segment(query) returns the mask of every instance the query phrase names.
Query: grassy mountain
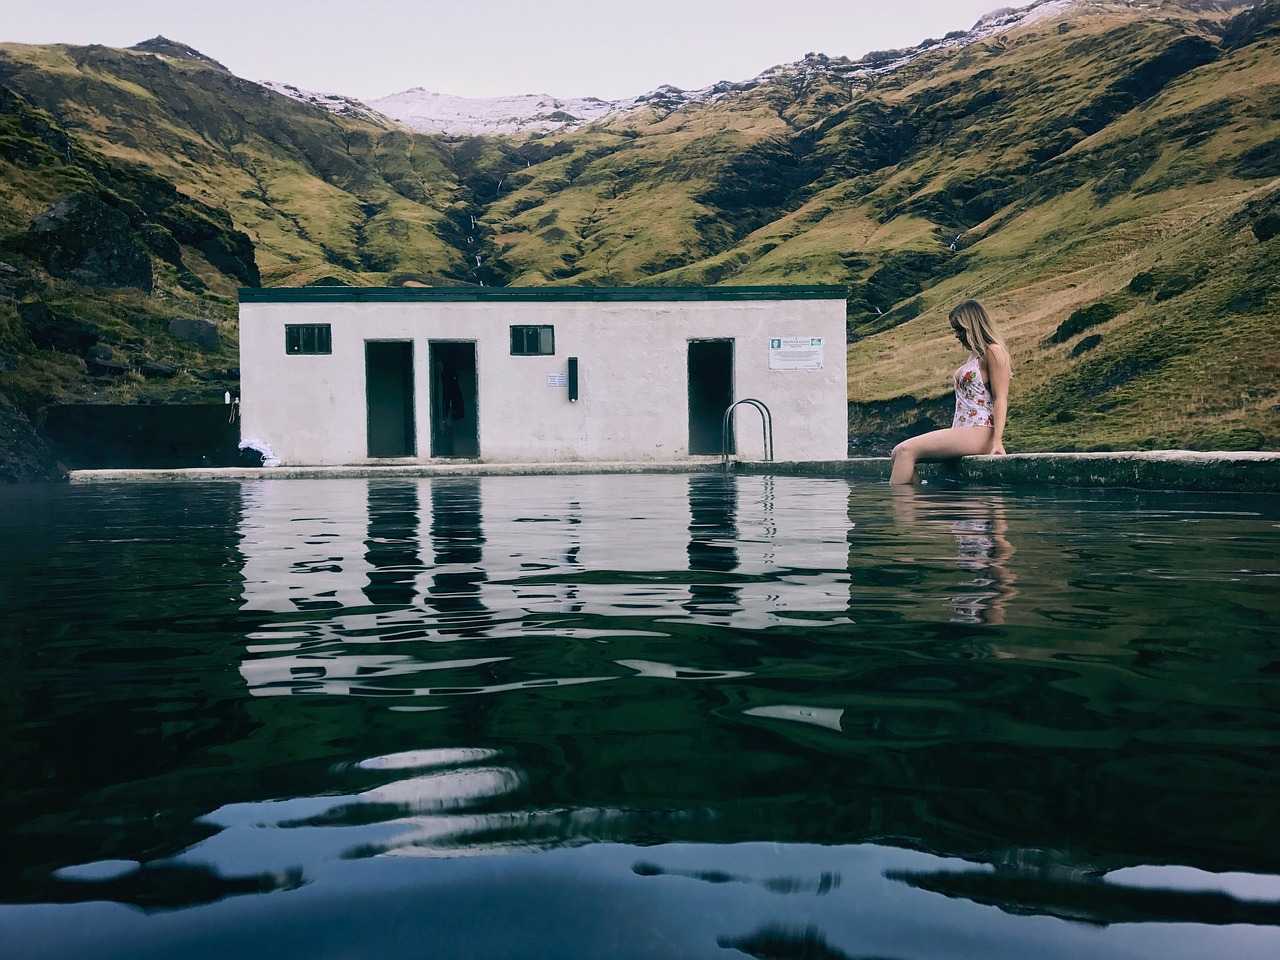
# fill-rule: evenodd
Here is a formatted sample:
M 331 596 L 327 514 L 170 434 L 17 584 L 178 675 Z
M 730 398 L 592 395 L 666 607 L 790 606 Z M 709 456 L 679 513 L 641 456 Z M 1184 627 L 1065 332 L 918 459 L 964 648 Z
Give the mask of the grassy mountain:
M 27 432 L 14 416 L 38 422 L 47 404 L 66 401 L 217 401 L 235 382 L 237 360 L 236 287 L 334 280 L 354 283 L 389 267 L 433 282 L 438 271 L 458 270 L 466 255 L 445 239 L 456 233 L 458 183 L 446 145 L 371 122 L 333 116 L 233 76 L 220 65 L 183 46 L 158 38 L 128 50 L 88 47 L 0 45 L 0 408 L 0 445 L 27 444 Z M 173 336 L 172 321 L 195 319 L 217 330 L 216 343 Z M 8 421 L 17 438 L 4 444 Z
M 1010 450 L 1143 447 L 1274 448 L 1280 445 L 1280 331 L 1275 263 L 1280 222 L 1280 18 L 1275 1 L 1171 0 L 1135 6 L 1111 0 L 1080 0 L 1053 16 L 988 18 L 986 29 L 852 60 L 815 54 L 701 99 L 650 97 L 643 107 L 565 134 L 458 139 L 414 134 L 367 116 L 332 115 L 238 78 L 193 50 L 160 38 L 133 48 L 0 46 L 0 391 L 33 416 L 49 401 L 92 395 L 118 400 L 208 396 L 224 384 L 182 372 L 166 380 L 137 374 L 144 365 L 235 367 L 235 286 L 318 282 L 657 285 L 829 282 L 848 286 L 851 431 L 884 435 L 934 417 L 948 405 L 949 370 L 960 361 L 944 319 L 952 302 L 976 295 L 1002 320 L 1015 358 Z M 65 249 L 50 209 L 62 203 L 61 221 L 91 218 L 116 239 L 88 252 Z M 210 319 L 223 336 L 214 353 L 168 335 L 166 323 L 178 315 Z M 92 267 L 104 258 L 151 275 L 112 289 Z M 134 369 L 123 377 L 91 375 L 104 346 Z

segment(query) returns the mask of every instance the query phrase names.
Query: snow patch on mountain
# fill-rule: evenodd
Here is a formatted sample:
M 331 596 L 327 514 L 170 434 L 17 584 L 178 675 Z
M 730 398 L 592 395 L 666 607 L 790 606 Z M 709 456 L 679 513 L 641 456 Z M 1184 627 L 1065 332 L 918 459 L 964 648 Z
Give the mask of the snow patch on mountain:
M 595 98 L 562 98 L 538 94 L 482 98 L 468 98 L 415 88 L 365 102 L 337 94 L 309 92 L 280 82 L 263 84 L 275 91 L 333 112 L 368 119 L 383 125 L 394 122 L 419 132 L 466 136 L 535 133 L 575 129 L 599 120 L 647 107 L 667 114 L 691 103 L 710 103 L 734 91 L 749 91 L 777 79 L 801 79 L 819 74 L 853 83 L 897 70 L 927 52 L 964 46 L 1063 14 L 1082 0 L 1040 0 L 1021 7 L 1004 7 L 984 16 L 969 30 L 950 33 L 943 40 L 927 40 L 912 48 L 868 54 L 858 60 L 809 53 L 802 61 L 772 67 L 751 80 L 738 82 L 724 81 L 700 90 L 688 91 L 668 85 L 636 97 L 612 101 Z
M 1076 4 L 1079 0 L 1043 0 L 1019 9 L 1005 8 L 986 15 L 978 21 L 971 33 L 983 33 L 986 37 L 992 33 L 1017 27 L 1029 26 L 1063 13 Z M 1133 0 L 1124 0 L 1132 6 Z
M 897 70 L 928 52 L 963 47 L 1015 29 L 1029 26 L 1058 16 L 1078 4 L 1082 0 L 1040 0 L 1022 8 L 1005 7 L 984 15 L 969 31 L 956 31 L 939 40 L 927 40 L 912 48 L 867 54 L 858 61 L 851 61 L 843 57 L 830 57 L 820 54 L 810 54 L 803 61 L 777 66 L 761 75 L 761 79 L 809 74 L 817 72 L 849 81 L 883 75 Z
M 608 101 L 596 98 L 559 98 L 543 94 L 534 94 L 485 98 L 469 98 L 415 88 L 370 101 L 368 106 L 418 132 L 463 135 L 536 132 L 578 127 L 614 113 L 624 101 Z
M 293 85 L 272 81 L 264 81 L 260 85 L 283 95 L 339 115 L 347 116 L 386 127 L 393 127 L 397 122 L 361 101 L 341 94 L 303 90 Z

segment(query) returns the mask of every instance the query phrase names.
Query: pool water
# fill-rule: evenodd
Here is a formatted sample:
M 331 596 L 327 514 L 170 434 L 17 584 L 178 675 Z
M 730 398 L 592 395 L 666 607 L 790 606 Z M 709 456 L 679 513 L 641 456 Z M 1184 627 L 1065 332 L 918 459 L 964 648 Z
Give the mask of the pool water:
M 9 958 L 683 957 L 842 958 L 1277 957 L 1280 949 L 1280 497 L 932 487 L 905 491 L 842 479 L 694 474 L 37 486 L 0 489 L 0 955 Z

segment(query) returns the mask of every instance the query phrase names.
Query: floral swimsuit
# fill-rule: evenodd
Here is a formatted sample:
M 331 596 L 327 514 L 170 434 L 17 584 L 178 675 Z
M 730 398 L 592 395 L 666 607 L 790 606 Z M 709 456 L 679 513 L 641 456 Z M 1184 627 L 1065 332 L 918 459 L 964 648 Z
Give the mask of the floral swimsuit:
M 954 374 L 956 404 L 952 427 L 989 426 L 994 427 L 994 413 L 992 397 L 982 377 L 979 358 L 976 354 L 971 354 L 969 358 Z

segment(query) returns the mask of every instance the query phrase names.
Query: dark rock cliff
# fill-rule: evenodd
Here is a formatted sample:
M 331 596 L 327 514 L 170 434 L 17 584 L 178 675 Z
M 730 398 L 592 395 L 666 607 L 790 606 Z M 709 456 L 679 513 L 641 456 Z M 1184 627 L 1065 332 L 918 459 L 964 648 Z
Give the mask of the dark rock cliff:
M 41 438 L 25 415 L 20 412 L 0 405 L 0 483 L 59 481 L 67 479 L 67 472 L 46 442 Z

